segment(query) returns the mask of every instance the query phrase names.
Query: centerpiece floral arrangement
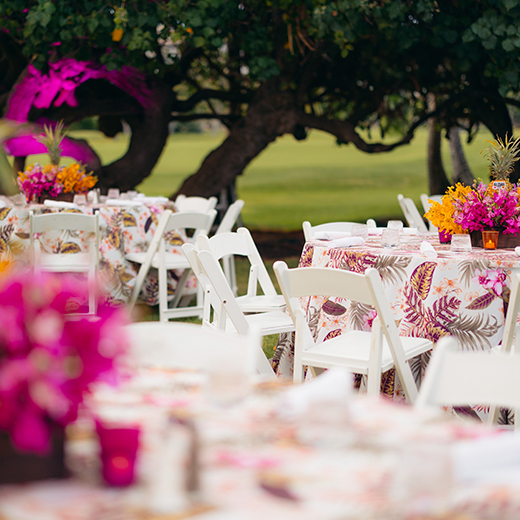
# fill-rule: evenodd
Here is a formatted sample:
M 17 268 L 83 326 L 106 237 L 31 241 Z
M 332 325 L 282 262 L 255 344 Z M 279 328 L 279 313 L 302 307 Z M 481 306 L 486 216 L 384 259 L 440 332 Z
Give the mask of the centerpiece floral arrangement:
M 67 318 L 71 303 L 85 297 L 87 292 L 85 283 L 74 278 L 52 274 L 30 275 L 26 272 L 11 271 L 0 278 L 0 430 L 8 433 L 15 448 L 21 452 L 30 452 L 42 455 L 50 451 L 52 425 L 64 426 L 75 420 L 80 404 L 94 382 L 101 379 L 116 381 L 118 363 L 126 348 L 126 341 L 123 327 L 126 323 L 126 316 L 122 308 L 110 307 L 99 303 L 96 317 L 87 316 L 72 320 Z
M 54 130 L 50 127 L 44 126 L 45 136 L 39 140 L 46 146 L 51 163 L 42 167 L 39 163 L 31 164 L 22 172 L 18 172 L 18 187 L 25 195 L 28 202 L 43 197 L 56 198 L 63 194 L 70 194 L 71 198 L 76 193 L 85 193 L 94 187 L 98 178 L 87 172 L 83 166 L 77 163 L 73 163 L 69 166 L 59 166 L 62 151 L 61 143 L 66 134 L 63 130 L 63 123 L 59 122 Z
M 509 182 L 509 176 L 514 168 L 514 163 L 520 159 L 520 138 L 513 140 L 506 137 L 504 141 L 499 138 L 493 141 L 489 141 L 491 145 L 485 153 L 490 160 L 489 168 L 491 180 L 489 184 L 475 181 L 474 186 L 465 186 L 459 183 L 449 188 L 440 203 L 432 200 L 431 208 L 424 216 L 441 230 L 452 234 L 493 229 L 499 230 L 503 233 L 517 235 L 520 231 L 520 188 Z

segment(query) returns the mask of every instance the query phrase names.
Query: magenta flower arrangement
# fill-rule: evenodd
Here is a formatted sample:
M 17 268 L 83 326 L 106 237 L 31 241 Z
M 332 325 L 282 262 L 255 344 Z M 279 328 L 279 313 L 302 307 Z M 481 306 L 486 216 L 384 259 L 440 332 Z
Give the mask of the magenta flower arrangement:
M 46 193 L 53 197 L 62 193 L 63 189 L 63 184 L 57 182 L 57 175 L 59 171 L 59 167 L 48 164 L 43 168 L 39 163 L 35 163 L 28 166 L 24 172 L 20 172 L 19 176 L 17 180 L 18 186 L 21 192 L 25 194 L 27 201 L 31 201 L 35 197 L 39 197 Z
M 499 189 L 494 189 L 490 186 L 481 182 L 459 198 L 453 200 L 454 211 L 453 218 L 456 224 L 468 231 L 479 231 L 487 229 L 500 229 L 505 234 L 512 234 L 517 235 L 520 231 L 520 201 L 517 186 L 507 185 Z
M 126 344 L 123 326 L 127 321 L 123 309 L 98 304 L 98 316 L 71 320 L 66 318 L 72 302 L 86 297 L 86 284 L 68 276 L 46 275 L 33 275 L 11 272 L 0 280 L 0 429 L 8 432 L 15 447 L 21 451 L 43 454 L 49 453 L 52 423 L 64 426 L 76 418 L 79 406 L 95 381 L 102 380 L 116 383 L 118 362 L 125 350 Z

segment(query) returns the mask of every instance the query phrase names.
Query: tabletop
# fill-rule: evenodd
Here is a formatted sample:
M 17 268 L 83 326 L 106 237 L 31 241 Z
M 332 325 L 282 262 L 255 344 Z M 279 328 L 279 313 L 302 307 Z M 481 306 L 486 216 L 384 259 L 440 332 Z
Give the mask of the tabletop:
M 71 211 L 91 214 L 95 211 L 99 212 L 100 224 L 100 276 L 106 298 L 115 305 L 127 302 L 130 297 L 140 265 L 127 261 L 125 255 L 130 253 L 143 252 L 147 250 L 158 223 L 158 218 L 165 209 L 173 209 L 173 202 L 121 206 L 111 206 L 103 204 L 79 206 L 75 209 L 64 209 L 48 208 L 44 205 L 34 204 L 27 206 L 14 206 L 0 208 L 0 260 L 7 260 L 27 264 L 29 260 L 29 211 L 41 212 L 64 211 Z M 85 240 L 81 235 L 68 232 L 48 233 L 42 247 L 49 252 L 75 253 L 85 249 Z M 141 292 L 141 300 L 150 305 L 158 304 L 158 288 L 157 273 L 151 269 Z M 166 238 L 169 251 L 182 255 L 183 240 L 177 233 L 171 232 Z M 178 278 L 176 273 L 168 272 L 169 284 L 172 289 L 169 293 L 173 296 L 175 286 Z M 193 277 L 187 283 L 188 289 L 192 289 L 196 283 Z
M 423 337 L 435 342 L 445 335 L 453 335 L 466 350 L 489 350 L 501 342 L 504 322 L 504 309 L 507 305 L 512 272 L 520 267 L 520 259 L 513 249 L 490 251 L 475 247 L 470 253 L 451 252 L 449 244 L 440 244 L 436 233 L 403 235 L 399 246 L 393 249 L 381 247 L 379 236 L 370 236 L 365 245 L 353 247 L 334 247 L 327 241 L 310 241 L 305 244 L 299 263 L 300 267 L 315 266 L 336 268 L 362 273 L 368 268 L 376 268 L 380 274 L 400 335 Z M 309 323 L 320 339 L 348 329 L 369 330 L 375 312 L 366 306 L 356 305 L 337 299 L 325 306 L 322 298 L 312 298 L 305 304 Z M 292 338 L 288 335 L 281 335 L 273 359 L 278 375 L 292 379 L 293 348 Z M 421 379 L 428 361 L 428 354 L 412 359 L 410 364 L 417 382 Z M 391 395 L 400 394 L 398 386 L 394 386 L 393 371 L 383 383 Z M 421 253 L 421 245 L 426 240 L 435 250 L 434 257 L 428 257 Z
M 520 459 L 510 453 L 520 453 L 520 440 L 513 433 L 492 431 L 480 424 L 455 422 L 440 413 L 420 414 L 411 408 L 354 394 L 341 401 L 327 398 L 334 386 L 330 379 L 318 392 L 312 383 L 295 387 L 270 383 L 256 383 L 243 399 L 225 405 L 217 399 L 219 393 L 207 388 L 207 379 L 196 373 L 152 369 L 140 371 L 137 376 L 118 390 L 98 389 L 91 402 L 92 407 L 119 405 L 141 417 L 145 435 L 140 450 L 138 482 L 127 489 L 108 488 L 100 480 L 97 442 L 86 416 L 68 432 L 67 459 L 74 476 L 64 481 L 45 481 L 29 484 L 0 486 L 0 519 L 7 520 L 43 518 L 47 520 L 194 518 L 202 520 L 239 519 L 264 520 L 268 518 L 337 520 L 425 518 L 472 520 L 518 519 L 520 512 Z M 160 485 L 160 470 L 149 462 L 165 456 L 164 445 L 157 441 L 157 428 L 165 414 L 188 419 L 195 425 L 200 476 L 198 491 L 173 515 L 153 513 L 154 489 Z M 319 412 L 311 421 L 303 403 L 313 402 Z M 501 460 L 499 472 L 495 471 L 489 457 Z M 511 452 L 505 456 L 500 447 L 506 447 Z

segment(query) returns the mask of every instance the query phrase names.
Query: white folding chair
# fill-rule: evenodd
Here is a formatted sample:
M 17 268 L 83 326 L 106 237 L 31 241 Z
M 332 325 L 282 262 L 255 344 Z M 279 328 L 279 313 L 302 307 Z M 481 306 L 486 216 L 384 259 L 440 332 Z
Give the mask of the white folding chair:
M 441 203 L 442 201 L 442 195 L 431 195 L 429 196 L 423 192 L 420 196 L 421 202 L 423 207 L 424 213 L 428 212 L 432 204 L 429 200 Z M 429 231 L 434 232 L 438 231 L 438 228 L 429 221 Z
M 32 260 L 35 271 L 40 271 L 60 273 L 66 272 L 83 273 L 87 275 L 89 295 L 89 309 L 88 314 L 96 314 L 97 308 L 97 275 L 99 263 L 99 219 L 98 214 L 92 215 L 77 213 L 62 212 L 37 215 L 30 211 L 30 245 Z M 40 239 L 35 238 L 34 234 L 41 234 L 51 231 L 67 231 L 72 232 L 79 231 L 87 233 L 86 237 L 89 241 L 89 252 L 65 253 L 49 253 L 42 250 Z
M 202 320 L 204 325 L 222 330 L 229 334 L 247 335 L 251 328 L 257 330 L 261 336 L 277 334 L 294 330 L 294 325 L 290 316 L 284 312 L 279 310 L 253 314 L 244 314 L 237 302 L 226 279 L 223 271 L 219 263 L 210 251 L 198 251 L 191 249 L 192 257 L 196 256 L 198 263 L 198 267 L 193 263 L 193 271 L 199 274 L 199 281 L 201 285 L 209 290 L 216 314 L 212 319 L 206 315 L 207 319 Z M 266 357 L 263 355 L 257 358 L 257 366 L 260 373 L 274 375 L 272 368 Z M 182 248 L 188 250 L 188 244 Z
M 304 221 L 302 225 L 304 236 L 306 242 L 312 240 L 317 232 L 324 232 L 329 231 L 350 233 L 353 225 L 357 223 L 353 222 L 331 222 L 317 225 L 313 226 L 308 221 Z
M 294 355 L 294 382 L 301 382 L 303 378 L 303 369 L 305 365 L 313 367 L 326 368 L 341 366 L 355 373 L 368 375 L 367 393 L 371 395 L 380 395 L 381 373 L 395 367 L 408 400 L 413 403 L 417 394 L 417 388 L 408 361 L 412 358 L 431 349 L 433 345 L 431 341 L 420 338 L 399 336 L 389 304 L 386 298 L 379 273 L 374 269 L 368 269 L 364 275 L 344 270 L 336 269 L 312 267 L 289 269 L 284 262 L 279 261 L 274 264 L 275 273 L 296 327 Z M 315 342 L 300 304 L 300 298 L 312 296 L 340 297 L 372 306 L 378 311 L 370 332 L 352 330 L 328 340 Z
M 179 194 L 174 202 L 175 209 L 179 212 L 196 212 L 207 213 L 211 210 L 215 209 L 217 202 L 217 198 L 215 197 L 206 198 L 197 196 L 187 197 L 183 194 Z
M 244 205 L 244 200 L 238 199 L 228 207 L 215 233 L 216 235 L 232 231 L 240 215 L 242 209 Z M 222 259 L 222 261 L 225 274 L 235 295 L 237 295 L 238 289 L 236 278 L 235 264 L 233 255 L 228 255 Z
M 440 339 L 433 352 L 415 404 L 417 408 L 439 407 L 449 405 L 457 406 L 478 405 L 489 405 L 493 408 L 505 407 L 520 410 L 520 356 L 486 352 L 462 351 L 453 336 Z M 490 411 L 488 418 L 488 424 L 495 424 L 497 417 Z M 516 421 L 515 412 L 515 430 L 520 431 L 520 421 Z
M 126 327 L 127 333 L 130 343 L 130 348 L 128 354 L 128 362 L 131 366 L 142 367 L 158 367 L 170 369 L 182 369 L 208 371 L 214 370 L 227 364 L 230 368 L 242 370 L 244 374 L 251 374 L 253 367 L 253 360 L 258 349 L 261 349 L 260 337 L 254 330 L 245 336 L 230 336 L 220 331 L 205 328 L 198 324 L 179 322 L 135 322 Z
M 198 236 L 197 243 L 200 250 L 210 251 L 217 261 L 223 260 L 231 255 L 244 257 L 248 259 L 250 264 L 248 285 L 246 295 L 237 296 L 236 300 L 242 312 L 263 312 L 282 309 L 286 306 L 282 295 L 278 295 L 252 237 L 248 229 L 240 228 L 235 232 L 221 233 L 209 238 L 203 234 Z M 257 285 L 259 285 L 264 295 L 257 295 Z M 226 275 L 229 285 L 231 286 L 230 278 Z M 223 262 L 224 274 L 226 264 Z
M 425 223 L 414 202 L 411 198 L 404 197 L 402 194 L 398 194 L 397 198 L 402 211 L 408 224 L 408 226 L 412 227 L 417 228 L 418 232 L 423 233 L 428 232 L 428 228 L 427 228 Z
M 191 273 L 190 266 L 182 251 L 176 251 L 166 252 L 166 246 L 165 233 L 175 230 L 179 232 L 187 230 L 195 230 L 191 240 L 195 240 L 198 234 L 208 232 L 211 227 L 217 212 L 213 209 L 207 213 L 191 212 L 173 213 L 169 210 L 165 210 L 161 216 L 159 223 L 147 252 L 139 253 L 131 253 L 126 255 L 127 260 L 141 264 L 132 293 L 129 304 L 130 310 L 135 305 L 147 273 L 151 267 L 158 269 L 159 299 L 159 309 L 160 321 L 169 321 L 167 319 L 191 316 L 201 317 L 203 312 L 203 298 L 202 289 L 198 287 L 196 293 L 197 300 L 195 306 L 181 306 L 181 298 L 185 295 L 185 286 Z M 177 283 L 173 300 L 169 307 L 168 302 L 167 270 L 182 270 L 182 274 Z

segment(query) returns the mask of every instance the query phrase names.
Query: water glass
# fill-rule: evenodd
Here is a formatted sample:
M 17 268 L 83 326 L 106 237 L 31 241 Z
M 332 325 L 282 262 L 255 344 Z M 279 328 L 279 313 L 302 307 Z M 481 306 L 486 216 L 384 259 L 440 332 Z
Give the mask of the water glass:
M 351 230 L 351 237 L 358 236 L 362 238 L 366 241 L 368 238 L 368 226 L 365 224 L 353 224 Z
M 395 228 L 394 229 L 390 228 L 382 229 L 381 240 L 381 245 L 386 248 L 393 248 L 399 246 L 399 230 Z
M 469 234 L 453 234 L 451 240 L 451 245 L 450 250 L 454 252 L 471 252 L 472 248 L 471 242 L 471 238 Z
M 111 188 L 110 190 L 109 188 L 107 195 L 109 199 L 119 199 L 120 195 L 120 190 L 116 188 Z
M 388 220 L 387 227 L 389 229 L 397 229 L 401 235 L 403 231 L 403 222 L 399 220 L 390 220 L 389 222 Z
M 74 197 L 73 202 L 78 205 L 80 206 L 82 205 L 86 205 L 87 201 L 87 199 L 85 194 L 75 194 Z

